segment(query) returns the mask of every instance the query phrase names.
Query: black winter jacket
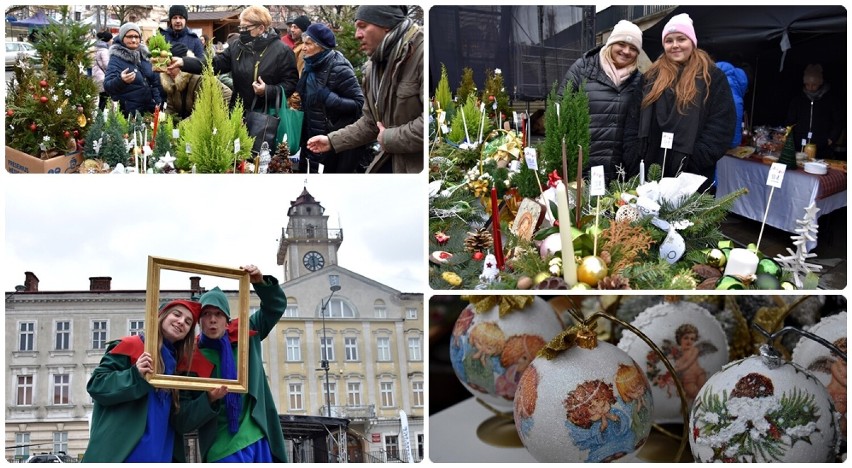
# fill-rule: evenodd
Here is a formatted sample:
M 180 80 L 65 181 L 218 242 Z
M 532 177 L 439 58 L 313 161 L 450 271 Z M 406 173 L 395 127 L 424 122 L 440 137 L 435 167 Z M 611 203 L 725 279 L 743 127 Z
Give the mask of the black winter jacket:
M 301 101 L 304 117 L 300 145 L 302 155 L 315 162 L 325 164 L 325 172 L 354 172 L 364 147 L 359 147 L 336 154 L 333 150 L 327 153 L 317 154 L 310 152 L 305 145 L 308 139 L 317 135 L 326 135 L 331 132 L 342 128 L 360 119 L 365 99 L 352 65 L 339 51 L 330 50 L 328 55 L 313 63 L 307 57 L 305 68 L 297 86 Z M 315 87 L 308 86 L 310 73 L 315 77 Z
M 153 112 L 156 106 L 161 104 L 163 95 L 159 74 L 153 72 L 152 65 L 146 56 L 148 52 L 140 48 L 136 54 L 119 42 L 110 47 L 110 58 L 104 80 L 104 88 L 111 98 L 119 102 L 121 111 L 127 116 L 132 116 L 137 111 L 144 114 Z M 121 74 L 125 69 L 136 70 L 135 80 L 129 84 L 124 82 L 121 78 Z
M 624 130 L 629 106 L 641 98 L 641 90 L 639 86 L 641 74 L 637 69 L 617 87 L 602 68 L 600 62 L 601 45 L 587 52 L 572 65 L 567 72 L 559 89 L 560 93 L 569 82 L 575 92 L 582 83 L 589 101 L 591 143 L 588 153 L 588 164 L 585 165 L 584 176 L 588 176 L 589 167 L 603 165 L 607 182 L 615 176 L 616 167 L 622 164 L 624 149 Z
M 664 177 L 675 177 L 678 169 L 690 173 L 702 175 L 709 178 L 700 190 L 707 189 L 714 180 L 716 162 L 724 155 L 729 146 L 736 123 L 736 112 L 730 86 L 724 72 L 714 65 L 710 70 L 709 98 L 705 101 L 705 95 L 696 96 L 698 106 L 692 105 L 687 112 L 697 112 L 699 121 L 696 138 L 691 144 L 693 150 L 690 154 L 661 149 L 662 132 L 654 115 L 654 109 L 662 99 L 643 109 L 640 102 L 632 106 L 625 130 L 625 160 L 628 176 L 637 175 L 640 161 L 644 159 L 646 168 L 655 163 L 660 164 L 665 160 Z M 650 83 L 646 84 L 644 75 L 640 86 L 650 88 Z M 675 131 L 674 139 L 678 140 L 678 132 Z
M 285 92 L 285 96 L 280 96 L 282 103 L 286 103 L 287 98 L 293 93 L 298 80 L 295 55 L 291 49 L 284 44 L 275 30 L 270 30 L 265 37 L 259 36 L 248 45 L 236 40 L 223 52 L 212 57 L 215 74 L 231 73 L 233 81 L 233 93 L 230 105 L 232 109 L 238 98 L 242 100 L 246 113 L 252 110 L 263 112 L 269 106 L 274 107 L 278 101 L 282 85 Z M 203 63 L 196 58 L 184 57 L 183 71 L 197 74 L 201 73 Z M 266 85 L 266 96 L 257 96 L 251 84 L 256 80 L 255 65 L 258 61 L 257 76 L 261 76 Z

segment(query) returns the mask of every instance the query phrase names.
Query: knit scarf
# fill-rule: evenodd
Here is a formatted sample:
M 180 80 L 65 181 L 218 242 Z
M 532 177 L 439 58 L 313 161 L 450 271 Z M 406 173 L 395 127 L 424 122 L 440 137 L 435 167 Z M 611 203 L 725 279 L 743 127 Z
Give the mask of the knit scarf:
M 226 332 L 220 339 L 212 339 L 202 334 L 199 344 L 202 348 L 207 348 L 215 350 L 219 353 L 220 359 L 220 378 L 228 380 L 237 380 L 237 375 L 236 366 L 233 357 L 233 353 L 228 335 Z M 239 430 L 240 416 L 242 407 L 240 394 L 228 392 L 225 397 L 226 412 L 230 434 L 234 434 Z
M 391 77 L 395 63 L 403 58 L 403 54 L 406 50 L 405 44 L 419 31 L 419 27 L 409 19 L 405 19 L 391 30 L 387 34 L 373 53 L 370 58 L 373 64 L 373 70 L 369 77 L 369 91 L 372 95 L 375 107 L 372 111 L 377 122 L 382 121 L 383 117 L 378 113 L 383 107 L 382 98 L 388 96 L 391 83 Z
M 300 90 L 303 84 L 306 91 L 307 97 L 306 103 L 308 107 L 312 107 L 316 104 L 317 98 L 317 78 L 314 68 L 320 68 L 332 51 L 330 48 L 308 57 L 304 57 L 304 66 L 298 87 Z
M 173 344 L 165 340 L 164 339 L 160 353 L 160 355 L 164 364 L 164 375 L 174 375 L 176 366 L 176 351 Z M 157 392 L 157 396 L 162 402 L 171 397 L 171 392 L 166 389 L 159 389 Z
M 629 77 L 637 67 L 637 59 L 631 65 L 618 69 L 612 59 L 611 53 L 612 45 L 602 48 L 599 55 L 600 59 L 600 64 L 603 70 L 616 86 L 619 87 L 625 79 Z

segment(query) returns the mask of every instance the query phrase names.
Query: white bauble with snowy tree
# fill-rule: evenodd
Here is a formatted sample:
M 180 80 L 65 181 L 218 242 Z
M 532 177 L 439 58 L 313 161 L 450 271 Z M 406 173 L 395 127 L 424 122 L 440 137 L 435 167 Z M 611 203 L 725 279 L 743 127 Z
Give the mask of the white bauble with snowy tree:
M 733 362 L 711 377 L 698 394 L 690 415 L 689 440 L 694 458 L 701 462 L 765 463 L 774 462 L 834 462 L 838 451 L 839 431 L 835 407 L 823 384 L 812 375 L 797 365 L 784 361 L 774 350 L 764 345 L 761 349 L 761 354 Z

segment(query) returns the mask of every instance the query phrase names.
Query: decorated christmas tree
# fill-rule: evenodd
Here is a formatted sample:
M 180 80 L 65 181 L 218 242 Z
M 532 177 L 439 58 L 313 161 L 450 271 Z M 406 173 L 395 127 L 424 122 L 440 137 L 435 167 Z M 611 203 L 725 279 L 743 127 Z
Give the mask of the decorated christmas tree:
M 494 120 L 494 126 L 497 127 L 499 122 L 505 122 L 507 115 L 511 112 L 509 108 L 509 98 L 504 86 L 503 76 L 500 69 L 490 70 L 486 70 L 485 86 L 481 96 L 482 102 L 486 103 L 486 111 L 490 119 Z
M 545 118 L 546 138 L 539 150 L 540 160 L 539 165 L 546 174 L 555 170 L 563 178 L 563 160 L 562 147 L 564 138 L 565 142 L 567 165 L 567 182 L 574 181 L 577 175 L 578 146 L 582 146 L 586 156 L 590 145 L 588 98 L 582 87 L 575 92 L 567 84 L 561 96 L 556 93 L 557 88 L 555 84 L 548 98 Z M 586 167 L 588 159 L 584 159 L 584 167 Z
M 128 165 L 129 155 L 128 143 L 126 138 L 128 133 L 128 123 L 118 108 L 117 102 L 112 109 L 108 111 L 103 131 L 97 138 L 99 149 L 98 154 L 98 158 L 113 168 L 118 164 Z M 90 135 L 89 138 L 95 138 L 95 135 Z
M 789 168 L 795 169 L 797 167 L 796 154 L 794 139 L 792 135 L 792 126 L 787 128 L 787 131 L 785 137 L 785 142 L 779 159 L 779 163 L 784 164 Z
M 94 107 L 94 99 L 97 95 L 97 88 L 85 72 L 89 62 L 87 51 L 87 29 L 66 19 L 59 23 L 48 26 L 41 33 L 36 47 L 42 60 L 40 69 L 27 62 L 16 63 L 14 77 L 7 88 L 5 137 L 8 144 L 19 150 L 44 159 L 77 151 L 82 147 L 88 121 Z
M 483 123 L 483 114 L 474 94 L 471 94 L 462 105 L 458 107 L 454 117 L 451 121 L 450 132 L 448 136 L 449 140 L 455 143 L 460 144 L 466 141 L 469 143 L 476 143 L 479 138 L 481 127 L 483 138 L 493 129 L 493 125 L 486 117 Z
M 224 100 L 221 88 L 213 71 L 212 57 L 208 57 L 208 62 L 202 73 L 200 88 L 196 97 L 195 105 L 192 115 L 179 123 L 180 137 L 177 147 L 177 155 L 176 168 L 189 171 L 194 168 L 197 173 L 224 173 L 233 171 L 239 161 L 244 161 L 251 158 L 251 150 L 254 139 L 248 135 L 248 131 L 243 122 L 243 103 L 238 100 L 233 110 L 229 112 L 228 107 Z

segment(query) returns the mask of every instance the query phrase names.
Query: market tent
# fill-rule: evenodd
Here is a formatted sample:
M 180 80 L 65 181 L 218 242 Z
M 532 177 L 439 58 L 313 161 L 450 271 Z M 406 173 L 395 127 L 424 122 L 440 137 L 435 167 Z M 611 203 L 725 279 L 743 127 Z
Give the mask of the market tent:
M 57 21 L 47 16 L 43 11 L 38 11 L 40 12 L 35 13 L 32 17 L 14 22 L 14 25 L 20 27 L 26 27 L 30 28 L 37 27 L 43 27 L 49 24 L 56 23 Z
M 679 6 L 643 33 L 643 48 L 653 61 L 662 53 L 662 29 L 672 16 L 686 12 L 693 20 L 699 47 L 707 51 L 717 61 L 728 61 L 738 65 L 746 64 L 750 75 L 749 93 L 746 97 L 746 110 L 753 115 L 752 124 L 782 125 L 789 101 L 801 88 L 802 71 L 808 63 L 822 63 L 826 82 L 831 84 L 845 107 L 846 100 L 846 71 L 847 53 L 846 30 L 846 9 L 842 6 Z

